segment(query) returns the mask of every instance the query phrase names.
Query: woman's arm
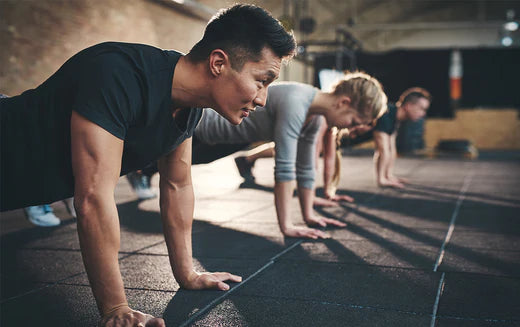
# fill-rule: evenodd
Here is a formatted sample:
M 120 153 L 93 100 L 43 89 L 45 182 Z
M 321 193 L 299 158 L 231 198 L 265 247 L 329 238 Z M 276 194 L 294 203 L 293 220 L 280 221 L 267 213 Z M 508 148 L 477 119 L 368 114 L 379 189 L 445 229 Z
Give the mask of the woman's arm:
M 323 137 L 323 144 L 324 154 L 323 152 L 324 168 L 323 176 L 324 180 L 324 192 L 327 199 L 337 202 L 338 201 L 342 201 L 353 202 L 355 199 L 347 195 L 336 195 L 337 186 L 333 184 L 334 175 L 339 172 L 341 167 L 336 166 L 338 163 L 336 159 L 337 155 L 337 141 L 338 133 L 337 129 L 333 128 L 331 129 L 327 129 Z
M 294 181 L 286 181 L 282 182 L 276 182 L 274 191 L 276 211 L 280 229 L 285 236 L 290 237 L 300 237 L 316 239 L 319 238 L 328 238 L 331 236 L 320 230 L 312 228 L 295 226 L 293 224 L 290 217 L 291 205 L 294 189 Z

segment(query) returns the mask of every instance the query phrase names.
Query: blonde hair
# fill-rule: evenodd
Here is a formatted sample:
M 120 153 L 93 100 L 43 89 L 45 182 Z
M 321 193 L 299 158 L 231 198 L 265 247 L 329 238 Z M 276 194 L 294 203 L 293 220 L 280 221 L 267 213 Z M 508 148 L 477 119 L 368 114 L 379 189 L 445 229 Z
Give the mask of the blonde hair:
M 339 184 L 341 173 L 341 161 L 342 155 L 340 149 L 341 141 L 343 137 L 349 133 L 348 129 L 344 128 L 345 129 L 339 129 L 336 127 L 332 127 L 332 133 L 336 135 L 335 142 L 336 142 L 335 165 L 335 169 L 331 179 L 331 183 L 327 187 L 326 194 L 332 195 L 336 193 L 337 187 Z
M 351 106 L 364 116 L 375 120 L 382 116 L 387 111 L 387 97 L 383 90 L 383 87 L 377 79 L 365 73 L 358 71 L 354 72 L 345 72 L 344 78 L 341 79 L 333 85 L 331 93 L 336 96 L 345 95 L 349 97 L 351 101 Z
M 349 97 L 351 101 L 351 106 L 355 109 L 357 109 L 360 114 L 373 120 L 373 122 L 382 116 L 387 110 L 387 97 L 380 82 L 375 78 L 363 72 L 357 71 L 355 72 L 345 72 L 345 77 L 333 84 L 331 92 L 334 95 L 345 95 Z M 336 147 L 335 170 L 332 177 L 331 184 L 329 187 L 328 194 L 334 194 L 339 183 L 341 174 L 341 156 L 340 146 L 342 138 L 350 132 L 346 128 L 338 131 L 332 131 L 336 133 Z

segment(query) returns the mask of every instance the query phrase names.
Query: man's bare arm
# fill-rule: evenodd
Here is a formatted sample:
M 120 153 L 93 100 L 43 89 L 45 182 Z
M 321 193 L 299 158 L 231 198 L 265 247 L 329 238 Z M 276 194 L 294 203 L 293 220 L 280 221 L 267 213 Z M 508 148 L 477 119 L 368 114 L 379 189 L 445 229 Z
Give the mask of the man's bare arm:
M 164 326 L 162 319 L 155 319 L 151 316 L 132 310 L 128 307 L 118 263 L 118 254 L 120 243 L 119 219 L 114 198 L 114 189 L 119 178 L 123 146 L 123 141 L 73 111 L 71 119 L 71 140 L 72 162 L 75 184 L 74 204 L 77 212 L 78 222 L 78 232 L 83 260 L 90 284 L 100 312 L 103 317 L 101 326 L 109 325 L 116 320 L 121 322 L 121 326 L 133 326 L 140 322 L 145 323 L 149 326 Z
M 402 188 L 403 186 L 401 183 L 390 180 L 388 175 L 390 167 L 392 166 L 391 135 L 383 132 L 374 131 L 374 138 L 376 149 L 374 153 L 374 159 L 376 171 L 376 176 L 377 182 L 379 186 L 386 186 Z
M 192 289 L 200 289 L 211 288 L 223 290 L 229 289 L 229 285 L 223 282 L 227 280 L 240 283 L 241 277 L 225 272 L 211 273 L 198 273 L 193 270 L 192 247 L 192 240 L 191 236 L 194 206 L 194 198 L 191 175 L 191 138 L 186 140 L 172 152 L 159 160 L 160 184 L 160 203 L 163 228 L 169 254 L 170 261 L 175 278 L 183 288 Z
M 387 173 L 387 177 L 390 181 L 398 183 L 400 183 L 399 179 L 394 175 L 394 170 L 395 164 L 397 157 L 396 140 L 397 136 L 397 132 L 394 132 L 390 137 L 390 144 L 389 142 L 390 148 L 390 161 L 388 167 Z

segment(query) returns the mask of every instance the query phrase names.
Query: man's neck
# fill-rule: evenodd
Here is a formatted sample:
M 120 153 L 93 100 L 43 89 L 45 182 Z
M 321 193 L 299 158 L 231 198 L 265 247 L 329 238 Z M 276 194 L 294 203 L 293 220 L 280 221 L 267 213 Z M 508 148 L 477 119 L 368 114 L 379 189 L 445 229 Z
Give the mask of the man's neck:
M 208 86 L 204 64 L 194 63 L 190 62 L 184 55 L 179 60 L 175 68 L 171 91 L 172 101 L 174 105 L 174 108 L 195 107 L 211 107 L 211 95 Z

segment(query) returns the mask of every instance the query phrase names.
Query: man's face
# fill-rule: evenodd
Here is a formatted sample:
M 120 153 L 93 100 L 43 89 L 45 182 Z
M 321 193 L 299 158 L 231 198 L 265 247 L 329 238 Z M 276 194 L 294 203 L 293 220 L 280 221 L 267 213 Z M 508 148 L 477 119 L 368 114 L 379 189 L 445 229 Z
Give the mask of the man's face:
M 418 101 L 412 102 L 408 102 L 404 104 L 404 108 L 407 115 L 407 119 L 412 121 L 416 121 L 424 117 L 430 105 L 430 101 L 425 98 L 420 98 L 416 100 Z
M 243 118 L 248 117 L 250 111 L 255 110 L 255 106 L 265 106 L 267 97 L 267 87 L 279 76 L 281 64 L 281 58 L 277 57 L 272 50 L 268 48 L 264 48 L 261 53 L 261 58 L 258 62 L 252 61 L 247 61 L 239 72 L 231 68 L 224 70 L 221 77 L 218 81 L 216 89 L 214 93 L 214 98 L 217 107 L 213 108 L 232 123 L 236 125 L 241 123 Z

